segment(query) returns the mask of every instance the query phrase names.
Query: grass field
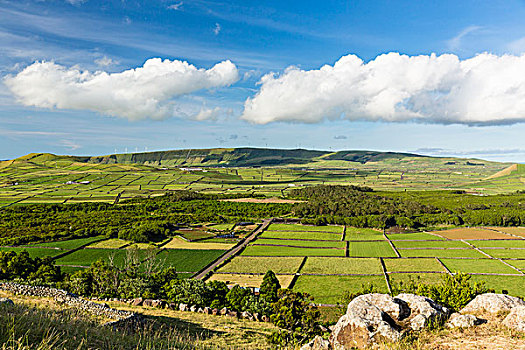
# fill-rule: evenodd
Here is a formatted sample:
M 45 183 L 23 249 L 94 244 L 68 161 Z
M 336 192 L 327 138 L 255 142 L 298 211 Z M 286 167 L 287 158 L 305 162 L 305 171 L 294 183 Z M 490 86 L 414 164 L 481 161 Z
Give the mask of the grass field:
M 190 229 L 186 230 L 182 230 L 176 231 L 175 232 L 174 234 L 179 235 L 189 240 L 194 240 L 214 237 L 214 235 L 204 230 L 196 229 Z
M 452 272 L 477 273 L 490 273 L 513 274 L 520 274 L 517 271 L 497 260 L 486 259 L 482 260 L 449 259 L 443 258 L 441 260 L 446 267 Z
M 520 236 L 525 238 L 525 227 L 490 227 L 493 229 L 503 232 L 515 235 Z
M 35 243 L 34 246 L 43 247 L 53 247 L 68 250 L 75 249 L 90 243 L 96 241 L 103 239 L 103 236 L 98 236 L 96 237 L 91 237 L 75 239 L 60 241 L 41 243 Z
M 316 232 L 304 232 L 298 231 L 294 232 L 274 231 L 265 231 L 258 237 L 264 238 L 287 239 L 315 240 L 334 240 L 338 241 L 341 240 L 341 235 L 337 234 L 330 233 Z
M 274 246 L 258 246 L 250 245 L 243 251 L 241 255 L 248 256 L 345 256 L 345 250 L 341 249 L 327 249 L 305 248 L 284 247 Z
M 440 283 L 442 274 L 432 273 L 393 273 L 389 274 L 389 278 L 391 285 L 402 283 L 405 284 L 411 281 L 419 282 L 429 284 L 436 284 Z
M 400 249 L 399 252 L 402 257 L 455 257 L 474 258 L 486 258 L 486 256 L 479 252 L 473 249 L 403 249 L 405 250 Z
M 444 272 L 445 270 L 441 264 L 434 258 L 422 258 L 418 259 L 416 258 L 414 259 L 384 259 L 385 267 L 388 272 L 410 272 L 431 271 L 435 271 Z
M 93 248 L 94 249 L 82 249 L 71 253 L 66 255 L 61 258 L 56 260 L 57 265 L 69 265 L 90 266 L 94 262 L 98 260 L 109 262 L 111 257 L 113 257 L 115 265 L 122 267 L 126 259 L 126 250 Z
M 332 304 L 336 304 L 345 291 L 355 292 L 360 291 L 363 285 L 373 284 L 379 291 L 384 293 L 388 292 L 386 282 L 384 276 L 307 276 L 303 275 L 298 277 L 293 289 L 297 291 L 306 292 L 315 297 L 315 303 Z
M 345 240 L 349 241 L 356 240 L 383 240 L 385 239 L 382 232 L 377 230 L 370 229 L 364 228 L 356 228 L 347 226 L 345 234 Z
M 167 244 L 163 245 L 163 248 L 170 249 L 184 249 L 205 250 L 221 250 L 223 251 L 231 249 L 235 244 L 208 242 L 188 242 L 184 240 L 179 237 L 175 237 L 170 240 Z
M 14 251 L 18 253 L 23 252 L 21 251 L 26 251 L 28 252 L 30 257 L 33 258 L 39 257 L 40 258 L 47 256 L 53 257 L 63 253 L 66 252 L 65 250 L 49 248 L 41 248 L 11 247 L 0 247 L 0 251 Z
M 320 241 L 298 240 L 294 240 L 272 239 L 268 239 L 258 239 L 254 244 L 265 245 L 284 245 L 288 246 L 309 247 L 329 247 L 345 249 L 346 243 L 341 241 Z
M 270 257 L 251 257 L 237 256 L 218 270 L 219 272 L 242 273 L 265 273 L 270 270 L 277 274 L 289 274 L 296 273 L 304 258 L 300 257 L 283 257 L 278 259 Z
M 391 240 L 444 240 L 445 238 L 427 233 L 417 232 L 415 233 L 405 233 L 391 234 L 387 234 L 387 237 Z
M 301 270 L 301 274 L 381 274 L 382 271 L 379 259 L 373 258 L 365 258 L 361 259 L 351 258 L 338 258 L 316 257 L 308 257 L 305 264 Z
M 525 272 L 525 260 L 506 260 L 506 262 L 515 267 L 516 267 L 522 271 Z
M 474 281 L 485 282 L 488 287 L 495 289 L 496 293 L 500 293 L 504 290 L 508 291 L 510 295 L 525 297 L 525 276 L 494 276 L 476 275 L 472 275 L 470 280 Z
M 230 285 L 238 284 L 244 287 L 260 287 L 264 276 L 261 274 L 257 275 L 243 274 L 224 274 L 214 274 L 208 279 L 211 281 L 216 280 L 225 282 Z M 280 283 L 282 288 L 287 288 L 294 277 L 291 275 L 276 275 Z
M 485 248 L 481 250 L 493 257 L 498 258 L 510 258 L 525 259 L 525 250 L 519 249 L 495 249 Z
M 525 249 L 525 240 L 477 240 L 475 241 L 469 241 L 469 243 L 479 248 L 491 247 L 510 248 L 523 248 Z M 525 251 L 524 252 L 524 258 L 525 256 Z
M 469 245 L 461 241 L 412 241 L 401 240 L 393 242 L 397 249 L 410 248 L 469 248 Z
M 388 242 L 349 242 L 349 257 L 393 257 L 397 256 Z
M 343 226 L 313 226 L 294 224 L 271 224 L 267 230 L 270 231 L 301 231 L 324 232 L 336 233 L 343 234 Z
M 163 266 L 170 266 L 175 267 L 177 271 L 186 272 L 197 272 L 224 253 L 224 251 L 218 250 L 199 250 L 177 249 L 168 249 L 160 252 L 156 258 L 163 262 Z

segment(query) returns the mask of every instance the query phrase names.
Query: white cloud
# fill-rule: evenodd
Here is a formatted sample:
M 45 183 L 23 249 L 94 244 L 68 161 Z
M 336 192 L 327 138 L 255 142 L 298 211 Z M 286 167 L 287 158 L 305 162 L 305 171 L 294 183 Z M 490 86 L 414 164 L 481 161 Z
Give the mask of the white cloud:
M 195 119 L 201 121 L 203 120 L 216 119 L 221 110 L 220 109 L 219 107 L 216 107 L 212 109 L 206 108 L 202 108 L 197 114 L 192 117 Z
M 456 36 L 450 39 L 447 43 L 450 50 L 456 50 L 460 48 L 462 39 L 468 35 L 481 29 L 483 28 L 479 26 L 468 26 L 457 34 Z
M 86 0 L 64 0 L 67 2 L 71 4 L 76 6 L 79 5 L 83 4 L 84 3 L 88 1 Z
M 506 55 L 500 56 L 484 53 L 463 61 L 454 55 L 449 54 L 438 56 L 434 55 L 408 56 L 392 52 L 379 56 L 367 64 L 354 55 L 344 56 L 332 66 L 326 65 L 318 69 L 305 71 L 291 66 L 282 74 L 267 74 L 260 81 L 260 88 L 255 96 L 246 100 L 242 119 L 261 124 L 278 121 L 316 123 L 325 119 L 378 120 L 399 122 L 409 120 L 432 123 L 461 123 L 471 125 L 503 124 L 525 121 L 525 55 L 519 56 Z
M 183 1 L 179 1 L 181 2 L 175 3 L 173 4 L 168 6 L 167 9 L 174 10 L 181 10 L 182 4 L 183 6 Z
M 108 67 L 118 63 L 118 62 L 106 56 L 104 56 L 99 58 L 94 61 L 99 67 Z
M 216 23 L 214 28 L 213 31 L 215 35 L 218 35 L 220 33 L 221 29 L 222 29 L 220 24 L 218 23 Z
M 76 68 L 69 68 L 50 62 L 37 62 L 27 67 L 15 76 L 8 76 L 3 80 L 9 89 L 16 97 L 19 102 L 27 106 L 34 106 L 44 108 L 52 108 L 96 111 L 102 114 L 137 120 L 147 118 L 160 119 L 176 115 L 177 103 L 174 99 L 200 90 L 228 86 L 237 81 L 239 77 L 237 68 L 231 61 L 223 61 L 208 69 L 199 69 L 187 62 L 164 60 L 155 57 L 146 61 L 143 66 L 118 73 L 95 72 L 83 71 Z

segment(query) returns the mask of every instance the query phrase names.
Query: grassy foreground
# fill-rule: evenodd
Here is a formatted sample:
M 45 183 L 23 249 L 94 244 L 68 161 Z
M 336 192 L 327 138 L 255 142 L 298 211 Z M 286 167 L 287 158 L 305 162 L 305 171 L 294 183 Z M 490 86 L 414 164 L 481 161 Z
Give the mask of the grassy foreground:
M 50 299 L 18 296 L 0 292 L 0 297 L 8 297 L 15 301 L 15 306 L 0 305 L 0 350 L 53 349 L 164 349 L 266 349 L 271 347 L 266 343 L 265 335 L 275 328 L 269 324 L 201 314 L 130 306 L 122 303 L 112 303 L 111 306 L 144 314 L 147 324 L 132 332 L 116 331 L 102 325 L 106 320 L 59 305 Z

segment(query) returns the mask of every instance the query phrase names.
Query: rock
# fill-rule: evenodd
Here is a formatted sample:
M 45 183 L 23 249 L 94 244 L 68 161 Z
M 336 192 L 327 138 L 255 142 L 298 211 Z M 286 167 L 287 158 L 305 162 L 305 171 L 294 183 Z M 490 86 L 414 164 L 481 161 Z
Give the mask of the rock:
M 207 307 L 206 307 L 203 309 L 203 313 L 206 314 L 211 314 L 211 308 Z
M 476 316 L 467 314 L 465 315 L 459 313 L 455 313 L 450 316 L 450 317 L 447 323 L 446 322 L 446 327 L 451 328 L 467 328 L 475 326 L 483 323 L 487 321 L 477 318 Z
M 241 317 L 244 319 L 249 319 L 253 320 L 253 315 L 248 311 L 244 311 L 241 313 Z
M 228 314 L 229 317 L 237 318 L 238 317 L 238 313 L 235 311 L 229 311 Z
M 218 315 L 219 314 L 219 310 L 216 308 L 212 309 L 212 310 L 211 314 L 214 315 Z
M 258 322 L 260 321 L 261 317 L 259 313 L 254 313 L 253 315 L 253 319 Z
M 175 303 L 169 303 L 167 307 L 167 308 L 172 310 L 176 310 L 178 309 L 178 305 Z
M 269 317 L 266 315 L 262 315 L 261 318 L 262 321 L 265 322 L 269 322 L 271 321 Z
M 513 308 L 519 306 L 525 306 L 525 301 L 519 298 L 510 296 L 505 294 L 486 293 L 477 296 L 464 307 L 459 313 L 481 313 L 485 311 L 491 313 L 497 313 L 501 311 L 509 311 Z
M 152 307 L 159 308 L 164 308 L 164 307 L 166 303 L 162 300 L 153 300 L 151 303 Z
M 153 307 L 153 305 L 155 301 L 151 299 L 147 299 L 143 300 L 143 301 L 142 305 L 148 307 Z
M 393 299 L 401 300 L 407 304 L 409 308 L 409 317 L 404 322 L 411 330 L 420 330 L 432 323 L 435 322 L 439 323 L 444 321 L 448 316 L 450 312 L 447 308 L 440 305 L 433 301 L 432 299 L 417 295 L 404 293 L 405 294 L 400 294 Z M 397 319 L 398 321 L 402 321 L 402 319 Z
M 14 305 L 14 303 L 11 299 L 7 298 L 0 298 L 0 305 L 5 305 L 9 306 Z
M 393 298 L 385 294 L 365 294 L 357 297 L 349 303 L 346 314 L 341 317 L 335 326 L 333 331 L 330 337 L 330 341 L 334 349 L 339 350 L 347 349 L 355 347 L 362 348 L 368 346 L 372 343 L 382 340 L 389 341 L 398 341 L 402 336 L 401 329 L 389 315 L 386 311 L 383 311 L 380 307 L 384 308 L 388 310 L 399 317 L 407 314 L 406 306 L 396 302 Z
M 192 305 L 189 309 L 190 312 L 196 312 L 197 308 L 197 307 L 196 305 Z
M 188 305 L 186 304 L 181 303 L 179 306 L 179 311 L 188 311 Z
M 306 344 L 301 347 L 300 350 L 329 350 L 330 348 L 330 342 L 327 340 L 319 336 L 316 336 L 313 340 Z
M 228 311 L 229 310 L 225 307 L 221 309 L 219 313 L 221 314 L 219 315 L 227 315 Z
M 503 321 L 503 324 L 508 327 L 522 332 L 525 332 L 525 307 L 523 306 L 519 306 L 512 308 L 510 312 Z
M 204 313 L 204 309 L 200 307 L 199 307 L 197 311 L 199 313 Z

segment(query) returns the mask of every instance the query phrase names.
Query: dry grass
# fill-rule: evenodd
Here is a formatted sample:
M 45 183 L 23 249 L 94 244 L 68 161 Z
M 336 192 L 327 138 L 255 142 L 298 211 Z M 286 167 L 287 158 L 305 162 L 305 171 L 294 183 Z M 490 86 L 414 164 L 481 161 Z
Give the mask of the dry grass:
M 130 241 L 119 239 L 109 239 L 94 243 L 88 246 L 90 248 L 97 248 L 114 249 L 118 249 L 130 243 Z
M 524 237 L 525 239 L 525 227 L 491 227 L 494 229 L 503 232 L 511 234 L 518 236 Z
M 487 179 L 491 179 L 500 177 L 504 176 L 509 175 L 513 172 L 518 170 L 518 165 L 516 164 L 514 164 L 488 177 Z
M 453 229 L 439 231 L 435 231 L 431 232 L 434 233 L 445 238 L 452 239 L 463 239 L 467 240 L 478 239 L 519 239 L 503 233 L 490 230 L 477 228 L 457 228 Z
M 179 237 L 175 237 L 162 248 L 173 249 L 183 249 L 206 250 L 228 250 L 235 246 L 235 244 L 219 243 L 210 243 L 192 242 L 188 242 L 184 240 Z
M 213 274 L 209 279 L 210 281 L 215 280 L 223 281 L 229 284 L 237 284 L 243 287 L 258 287 L 261 285 L 263 278 L 263 274 Z M 293 278 L 293 275 L 276 275 L 281 285 L 281 287 L 286 288 L 288 287 Z

